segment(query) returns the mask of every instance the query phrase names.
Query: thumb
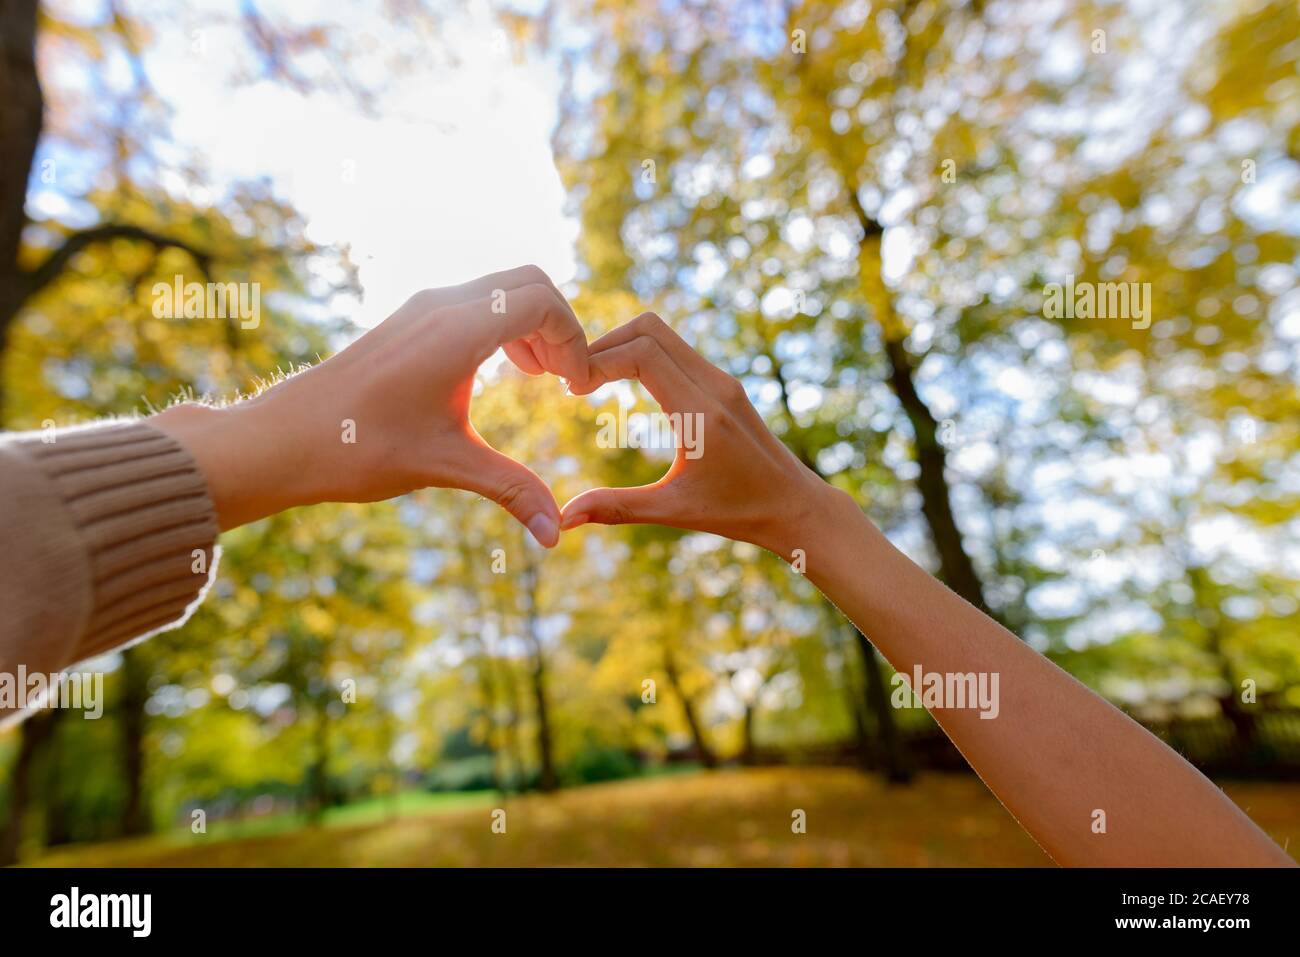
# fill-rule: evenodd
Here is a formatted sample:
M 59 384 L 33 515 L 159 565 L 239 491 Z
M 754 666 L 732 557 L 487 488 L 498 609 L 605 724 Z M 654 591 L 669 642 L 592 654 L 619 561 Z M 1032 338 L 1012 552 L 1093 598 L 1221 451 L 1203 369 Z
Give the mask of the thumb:
M 526 527 L 539 544 L 550 549 L 557 544 L 559 536 L 559 509 L 549 488 L 536 473 L 522 464 L 485 444 L 475 443 L 467 464 L 467 476 L 461 487 L 489 498 L 501 506 Z
M 568 502 L 561 511 L 560 529 L 566 530 L 588 523 L 611 525 L 639 523 L 650 524 L 667 524 L 664 508 L 662 485 L 650 485 L 628 488 L 598 488 L 583 492 Z

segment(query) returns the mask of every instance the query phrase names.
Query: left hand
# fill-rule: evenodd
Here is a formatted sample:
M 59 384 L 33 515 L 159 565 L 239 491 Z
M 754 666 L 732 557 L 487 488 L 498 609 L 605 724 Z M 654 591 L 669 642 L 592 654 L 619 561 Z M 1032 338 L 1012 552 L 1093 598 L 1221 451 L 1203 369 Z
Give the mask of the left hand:
M 572 308 L 540 269 L 529 266 L 487 276 L 466 284 L 419 292 L 387 319 L 331 359 L 279 383 L 252 399 L 223 409 L 181 404 L 158 415 L 150 423 L 174 436 L 193 453 L 208 480 L 223 531 L 293 506 L 329 501 L 364 502 L 381 500 L 429 486 L 463 488 L 494 500 L 524 524 L 540 543 L 551 548 L 558 540 L 559 509 L 550 490 L 532 470 L 488 446 L 468 419 L 474 373 L 499 346 L 527 374 L 553 373 L 567 378 L 575 388 L 586 388 L 588 376 L 587 341 Z

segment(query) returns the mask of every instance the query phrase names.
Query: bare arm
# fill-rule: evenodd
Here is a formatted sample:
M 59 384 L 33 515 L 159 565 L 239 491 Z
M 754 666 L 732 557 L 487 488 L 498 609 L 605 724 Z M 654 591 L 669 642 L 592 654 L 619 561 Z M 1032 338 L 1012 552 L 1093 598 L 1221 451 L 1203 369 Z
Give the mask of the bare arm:
M 1028 832 L 1059 864 L 1096 866 L 1221 866 L 1290 865 L 1293 861 L 1218 789 L 1191 765 L 1137 723 L 931 577 L 890 544 L 846 496 L 822 494 L 808 561 L 808 578 L 865 632 L 898 671 L 909 676 L 918 664 L 924 672 L 998 675 L 997 716 L 987 720 L 977 708 L 935 708 L 931 713 L 989 787 Z M 1105 832 L 1095 831 L 1097 821 L 1104 821 Z
M 760 545 L 789 560 L 802 549 L 809 579 L 863 631 L 899 672 L 997 675 L 997 717 L 981 717 L 981 708 L 934 707 L 935 718 L 992 791 L 1045 850 L 1060 864 L 1093 866 L 1290 865 L 1294 862 L 1213 784 L 1149 732 L 948 589 L 894 548 L 847 495 L 823 483 L 770 434 L 737 382 L 702 359 L 658 318 L 647 314 L 592 344 L 590 391 L 613 378 L 638 378 L 668 412 L 702 415 L 703 455 L 688 459 L 683 448 L 661 482 L 635 489 L 599 489 L 581 494 L 563 508 L 561 528 L 595 523 L 650 522 L 713 532 Z M 1093 829 L 1103 813 L 1105 833 Z

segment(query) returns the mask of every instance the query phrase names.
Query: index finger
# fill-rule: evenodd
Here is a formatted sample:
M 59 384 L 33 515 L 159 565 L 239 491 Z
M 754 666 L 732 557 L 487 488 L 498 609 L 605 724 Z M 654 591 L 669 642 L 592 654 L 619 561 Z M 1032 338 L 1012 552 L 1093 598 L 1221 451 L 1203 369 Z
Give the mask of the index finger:
M 549 285 L 554 288 L 554 284 L 544 270 L 534 265 L 525 265 L 481 276 L 457 285 L 426 290 L 436 308 L 470 302 L 490 296 L 497 290 L 510 290 L 533 284 Z
M 715 386 L 731 378 L 697 352 L 664 320 L 656 313 L 647 311 L 600 337 L 590 344 L 589 351 L 592 356 L 634 340 L 639 336 L 647 336 L 656 341 L 673 360 L 691 379 L 704 385 Z
M 578 385 L 586 383 L 588 376 L 588 358 L 586 336 L 574 312 L 562 295 L 550 284 L 533 283 L 514 289 L 495 289 L 489 297 L 450 307 L 447 311 L 453 317 L 476 325 L 481 331 L 479 343 L 482 354 L 480 361 L 505 344 L 521 340 L 528 342 L 541 367 L 546 371 L 559 375 Z
M 639 380 L 667 413 L 704 411 L 708 397 L 656 340 L 649 336 L 637 336 L 624 343 L 610 347 L 590 357 L 590 378 L 583 388 L 571 388 L 571 392 L 578 395 L 590 393 L 607 382 L 628 379 Z

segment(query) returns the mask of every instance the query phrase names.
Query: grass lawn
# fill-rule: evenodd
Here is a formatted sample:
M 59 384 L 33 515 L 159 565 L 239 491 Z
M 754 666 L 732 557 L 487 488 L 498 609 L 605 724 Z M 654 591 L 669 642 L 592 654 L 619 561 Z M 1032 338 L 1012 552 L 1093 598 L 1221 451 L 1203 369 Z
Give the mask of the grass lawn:
M 1047 866 L 1051 863 L 973 775 L 925 774 L 909 787 L 893 787 L 852 770 L 829 768 L 783 768 L 703 772 L 587 786 L 548 796 L 530 795 L 501 800 L 491 794 L 406 796 L 393 817 L 392 802 L 370 802 L 338 810 L 324 826 L 231 839 L 219 833 L 163 835 L 131 841 L 61 849 L 30 863 L 67 866 L 459 866 L 471 865 L 858 866 Z M 1293 855 L 1300 849 L 1300 784 L 1244 783 L 1227 785 L 1226 792 Z M 506 809 L 506 834 L 492 833 L 492 809 Z M 791 833 L 793 810 L 806 811 L 807 833 Z

